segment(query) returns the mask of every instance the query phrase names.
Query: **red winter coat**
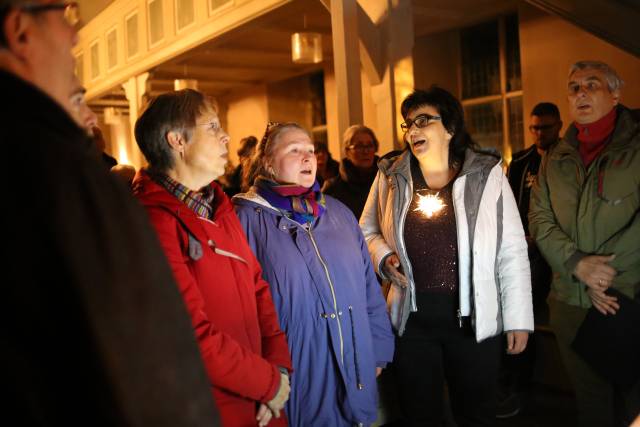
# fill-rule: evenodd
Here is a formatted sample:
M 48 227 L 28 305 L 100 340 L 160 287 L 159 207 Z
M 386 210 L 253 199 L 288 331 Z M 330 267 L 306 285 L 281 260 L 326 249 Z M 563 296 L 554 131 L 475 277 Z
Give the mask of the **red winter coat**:
M 213 221 L 200 218 L 182 202 L 152 180 L 141 170 L 134 182 L 134 193 L 145 207 L 156 230 L 189 312 L 218 408 L 225 427 L 253 427 L 257 425 L 256 416 L 257 402 L 267 402 L 275 396 L 280 382 L 279 366 L 291 370 L 291 360 L 285 336 L 280 328 L 268 285 L 262 278 L 262 271 L 249 246 L 238 219 L 228 198 L 216 183 L 210 184 L 215 191 Z M 283 421 L 274 419 L 269 426 L 286 425 Z

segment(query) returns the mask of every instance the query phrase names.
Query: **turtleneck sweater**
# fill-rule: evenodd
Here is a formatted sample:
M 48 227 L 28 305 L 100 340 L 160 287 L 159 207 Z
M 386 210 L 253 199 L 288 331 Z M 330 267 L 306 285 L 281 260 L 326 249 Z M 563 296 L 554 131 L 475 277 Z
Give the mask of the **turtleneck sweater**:
M 579 152 L 585 166 L 588 167 L 598 156 L 603 150 L 610 139 L 610 137 L 614 130 L 617 116 L 617 109 L 614 107 L 610 112 L 600 119 L 592 123 L 586 124 L 581 124 L 573 122 L 578 131 L 577 139 L 579 142 Z

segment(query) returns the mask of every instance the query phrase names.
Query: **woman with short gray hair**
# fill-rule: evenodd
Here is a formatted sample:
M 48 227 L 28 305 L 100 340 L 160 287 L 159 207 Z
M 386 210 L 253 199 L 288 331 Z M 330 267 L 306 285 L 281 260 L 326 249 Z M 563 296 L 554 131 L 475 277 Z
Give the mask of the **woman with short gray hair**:
M 152 101 L 135 124 L 136 139 L 149 164 L 149 168 L 140 171 L 133 182 L 134 193 L 147 210 L 185 301 L 212 387 L 212 392 L 225 427 L 238 427 L 274 425 L 286 425 L 285 419 L 271 420 L 272 416 L 278 417 L 289 393 L 288 374 L 291 370 L 291 362 L 285 337 L 279 326 L 268 285 L 261 277 L 261 269 L 246 241 L 239 222 L 226 195 L 214 180 L 224 173 L 229 137 L 223 129 L 211 101 L 199 92 L 189 89 L 161 95 Z

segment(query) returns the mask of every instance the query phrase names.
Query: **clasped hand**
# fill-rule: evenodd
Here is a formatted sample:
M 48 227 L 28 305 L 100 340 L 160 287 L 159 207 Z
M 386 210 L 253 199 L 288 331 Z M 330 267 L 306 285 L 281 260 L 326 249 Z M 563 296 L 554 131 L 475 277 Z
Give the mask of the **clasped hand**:
M 266 426 L 274 416 L 279 419 L 280 415 L 280 412 L 283 408 L 289 397 L 290 391 L 289 377 L 283 373 L 280 373 L 280 385 L 277 393 L 274 398 L 267 403 L 266 404 L 262 403 L 259 408 L 256 417 L 259 426 L 262 427 Z

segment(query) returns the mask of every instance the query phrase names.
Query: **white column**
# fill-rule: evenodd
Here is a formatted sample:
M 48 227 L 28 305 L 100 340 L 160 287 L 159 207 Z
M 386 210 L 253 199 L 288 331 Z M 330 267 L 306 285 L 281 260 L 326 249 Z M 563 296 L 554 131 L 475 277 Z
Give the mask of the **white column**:
M 129 102 L 129 119 L 130 125 L 129 140 L 127 146 L 127 151 L 130 155 L 130 162 L 138 169 L 144 165 L 144 160 L 135 140 L 134 130 L 136 121 L 143 107 L 143 98 L 147 90 L 147 81 L 150 73 L 146 72 L 139 75 L 129 78 L 130 79 L 121 85 L 125 91 L 126 97 Z
M 333 48 L 335 81 L 335 91 L 337 99 L 337 122 L 340 139 L 345 130 L 352 124 L 362 123 L 363 118 L 359 47 L 357 5 L 357 0 L 340 0 L 331 2 L 331 13 Z M 342 152 L 345 147 L 341 147 Z

